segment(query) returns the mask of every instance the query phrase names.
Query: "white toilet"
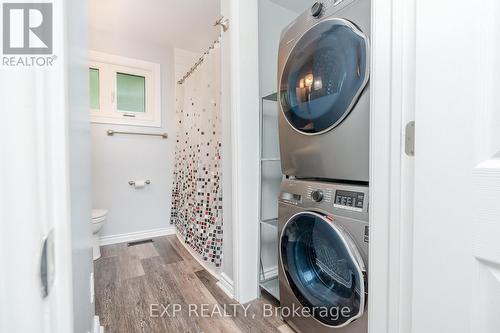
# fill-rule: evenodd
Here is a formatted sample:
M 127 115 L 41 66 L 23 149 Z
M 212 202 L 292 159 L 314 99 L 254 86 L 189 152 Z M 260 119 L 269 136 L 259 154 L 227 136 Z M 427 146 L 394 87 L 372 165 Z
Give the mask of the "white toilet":
M 108 211 L 104 209 L 92 209 L 92 217 L 91 224 L 92 222 L 93 242 L 93 259 L 95 260 L 99 259 L 101 255 L 100 250 L 99 238 L 99 234 L 105 222 L 107 215 Z

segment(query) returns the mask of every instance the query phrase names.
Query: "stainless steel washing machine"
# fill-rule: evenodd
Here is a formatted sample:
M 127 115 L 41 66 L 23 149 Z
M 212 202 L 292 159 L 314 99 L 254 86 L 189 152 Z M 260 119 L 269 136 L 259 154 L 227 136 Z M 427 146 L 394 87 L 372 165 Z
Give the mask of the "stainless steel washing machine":
M 307 333 L 367 333 L 367 301 L 368 225 L 368 187 L 322 182 L 316 182 L 300 180 L 283 180 L 279 202 L 279 222 L 278 226 L 280 306 L 283 319 L 298 332 Z
M 369 166 L 369 101 L 370 49 L 369 45 L 370 29 L 370 0 L 327 0 L 313 4 L 312 8 L 300 16 L 283 31 L 280 42 L 278 66 L 279 124 L 281 159 L 283 174 L 303 178 L 311 178 L 367 182 Z

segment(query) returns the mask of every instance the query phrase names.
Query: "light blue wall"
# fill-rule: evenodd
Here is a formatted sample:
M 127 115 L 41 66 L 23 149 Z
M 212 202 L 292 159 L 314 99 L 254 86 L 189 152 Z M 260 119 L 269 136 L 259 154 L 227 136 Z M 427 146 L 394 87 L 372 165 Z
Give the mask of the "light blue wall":
M 169 227 L 176 133 L 175 114 L 175 86 L 174 51 L 172 47 L 152 44 L 139 40 L 132 40 L 127 36 L 90 30 L 89 48 L 92 50 L 157 63 L 161 65 L 161 95 L 162 127 L 158 128 L 134 126 L 121 126 L 109 124 L 91 124 L 92 149 L 92 203 L 94 208 L 104 208 L 109 210 L 108 219 L 102 231 L 101 236 L 109 236 Z M 167 132 L 170 137 L 166 140 L 154 137 L 136 136 L 119 136 L 109 137 L 106 133 L 107 129 L 154 133 Z M 136 190 L 128 184 L 128 180 L 151 179 L 151 185 L 141 190 Z

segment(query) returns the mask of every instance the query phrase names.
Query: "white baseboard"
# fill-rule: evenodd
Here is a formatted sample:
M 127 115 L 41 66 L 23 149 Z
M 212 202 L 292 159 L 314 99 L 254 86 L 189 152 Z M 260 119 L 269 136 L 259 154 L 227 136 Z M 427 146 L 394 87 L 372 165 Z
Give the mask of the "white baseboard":
M 100 327 L 100 321 L 99 316 L 94 316 L 94 322 L 93 333 L 104 333 L 104 329 L 101 325 Z
M 141 240 L 150 238 L 163 236 L 170 235 L 174 235 L 176 232 L 175 226 L 169 226 L 171 227 L 164 228 L 154 229 L 142 231 L 123 234 L 113 235 L 100 237 L 99 241 L 101 246 L 122 243 Z
M 232 299 L 234 299 L 234 284 L 232 279 L 230 279 L 224 272 L 220 274 L 220 278 L 218 282 L 217 281 L 217 286 L 221 289 Z

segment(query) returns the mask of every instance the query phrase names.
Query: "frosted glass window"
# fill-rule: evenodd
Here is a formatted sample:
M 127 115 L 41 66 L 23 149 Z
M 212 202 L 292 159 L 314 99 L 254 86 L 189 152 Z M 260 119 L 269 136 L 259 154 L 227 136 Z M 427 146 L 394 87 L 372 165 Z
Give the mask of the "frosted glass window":
M 122 57 L 89 50 L 90 59 L 89 66 L 90 83 L 89 110 L 92 122 L 125 125 L 161 127 L 161 81 L 160 64 Z
M 100 108 L 100 102 L 99 104 L 100 96 L 99 92 L 100 88 L 99 69 L 91 68 L 89 70 L 90 94 L 90 105 L 91 109 L 95 109 L 96 110 Z
M 141 76 L 134 75 L 122 73 L 117 73 L 117 102 L 118 110 L 124 112 L 138 112 L 145 113 L 145 77 Z

